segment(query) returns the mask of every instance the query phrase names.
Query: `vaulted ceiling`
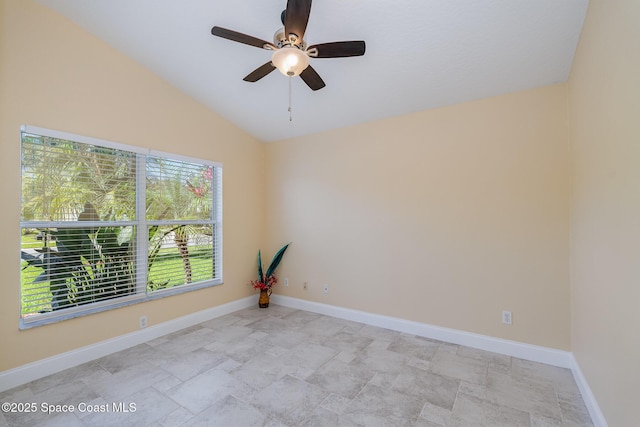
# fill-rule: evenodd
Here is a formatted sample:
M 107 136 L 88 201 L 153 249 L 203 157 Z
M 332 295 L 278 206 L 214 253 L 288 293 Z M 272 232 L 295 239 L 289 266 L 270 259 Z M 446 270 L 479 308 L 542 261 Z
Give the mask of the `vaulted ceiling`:
M 243 77 L 270 59 L 269 51 L 211 36 L 214 24 L 269 41 L 281 26 L 280 14 L 286 6 L 286 0 L 239 0 L 227 1 L 205 0 L 172 1 L 166 0 L 36 0 L 71 19 L 86 30 L 143 65 L 184 92 L 262 141 L 274 141 L 428 109 L 564 82 L 568 78 L 589 0 L 317 0 L 313 3 L 305 37 L 308 44 L 345 40 L 366 40 L 366 55 L 359 57 L 327 59 L 311 58 L 311 64 L 326 83 L 326 88 L 313 92 L 297 77 L 291 81 L 292 122 L 289 118 L 289 78 L 275 71 L 253 84 L 243 81 Z

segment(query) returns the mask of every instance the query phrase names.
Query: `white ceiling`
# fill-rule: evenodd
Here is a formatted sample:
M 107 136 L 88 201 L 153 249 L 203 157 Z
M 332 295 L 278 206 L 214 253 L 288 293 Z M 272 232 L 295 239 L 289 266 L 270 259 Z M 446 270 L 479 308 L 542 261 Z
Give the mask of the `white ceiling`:
M 292 81 L 293 122 L 288 121 L 288 78 L 275 71 L 256 83 L 243 82 L 242 77 L 271 59 L 269 51 L 211 36 L 211 27 L 217 25 L 270 41 L 281 24 L 280 13 L 286 6 L 286 0 L 36 0 L 75 21 L 86 30 L 137 61 L 181 90 L 262 141 L 274 141 L 321 131 L 566 81 L 569 74 L 589 0 L 316 0 L 313 4 L 305 38 L 309 45 L 339 40 L 365 40 L 367 51 L 362 57 L 311 60 L 311 64 L 328 86 L 314 93 L 297 77 Z

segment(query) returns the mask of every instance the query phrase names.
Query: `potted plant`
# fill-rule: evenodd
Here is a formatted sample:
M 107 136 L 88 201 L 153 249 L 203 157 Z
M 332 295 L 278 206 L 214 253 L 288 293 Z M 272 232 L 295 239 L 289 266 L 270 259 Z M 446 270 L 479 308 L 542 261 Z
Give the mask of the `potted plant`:
M 272 287 L 277 283 L 277 279 L 275 275 L 275 272 L 283 257 L 286 250 L 290 244 L 290 242 L 281 248 L 274 256 L 265 273 L 263 269 L 260 249 L 258 252 L 257 265 L 257 280 L 252 280 L 251 284 L 254 288 L 260 290 L 259 305 L 260 308 L 267 308 L 269 305 L 269 299 L 272 292 Z

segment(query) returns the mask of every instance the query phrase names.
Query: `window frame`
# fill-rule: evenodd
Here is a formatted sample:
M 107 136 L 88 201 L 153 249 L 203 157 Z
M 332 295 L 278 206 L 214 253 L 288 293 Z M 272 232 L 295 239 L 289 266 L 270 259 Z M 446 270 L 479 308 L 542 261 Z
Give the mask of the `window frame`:
M 135 220 L 119 221 L 86 221 L 79 224 L 75 221 L 26 221 L 20 220 L 19 231 L 21 237 L 23 228 L 85 228 L 111 226 L 132 226 L 136 228 L 135 252 L 136 274 L 135 293 L 106 300 L 90 303 L 25 317 L 22 313 L 23 297 L 22 281 L 20 281 L 19 326 L 21 330 L 114 309 L 121 307 L 162 298 L 223 284 L 223 224 L 222 220 L 223 206 L 222 187 L 223 165 L 219 162 L 133 146 L 95 138 L 23 124 L 20 128 L 21 159 L 20 176 L 20 210 L 23 206 L 22 193 L 23 170 L 22 165 L 22 135 L 25 133 L 130 152 L 136 155 Z M 192 224 L 210 224 L 213 232 L 212 243 L 213 248 L 211 261 L 215 267 L 213 278 L 194 283 L 186 283 L 164 289 L 149 291 L 148 287 L 149 225 L 175 224 L 176 223 L 187 225 Z M 147 219 L 146 210 L 147 189 L 146 182 L 147 172 L 146 163 L 148 157 L 154 157 L 212 167 L 211 217 L 206 220 L 171 220 L 163 221 Z M 20 256 L 18 266 L 23 262 Z M 22 242 L 20 246 L 22 252 Z

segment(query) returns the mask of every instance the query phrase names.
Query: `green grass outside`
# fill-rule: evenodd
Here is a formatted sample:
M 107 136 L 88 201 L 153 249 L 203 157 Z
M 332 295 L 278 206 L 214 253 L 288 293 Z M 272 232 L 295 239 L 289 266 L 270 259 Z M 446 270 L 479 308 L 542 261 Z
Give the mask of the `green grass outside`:
M 24 260 L 21 264 L 22 304 L 22 315 L 34 314 L 43 311 L 50 311 L 52 295 L 48 290 L 49 283 L 32 283 L 43 272 L 43 268 L 29 266 Z M 149 273 L 148 283 L 163 284 L 159 289 L 169 288 L 184 284 L 185 279 L 182 259 L 176 248 L 167 248 L 160 251 Z M 190 252 L 192 275 L 192 284 L 213 278 L 212 252 L 210 248 L 190 248 Z M 35 239 L 35 235 L 26 235 L 22 237 L 23 248 L 42 248 L 42 242 Z M 174 272 L 169 278 L 166 272 Z M 148 291 L 153 291 L 152 287 L 148 286 Z
M 43 247 L 43 242 L 36 239 L 37 233 L 30 233 L 28 234 L 23 234 L 21 237 L 22 249 L 39 249 Z M 50 246 L 55 246 L 55 242 L 51 242 Z

